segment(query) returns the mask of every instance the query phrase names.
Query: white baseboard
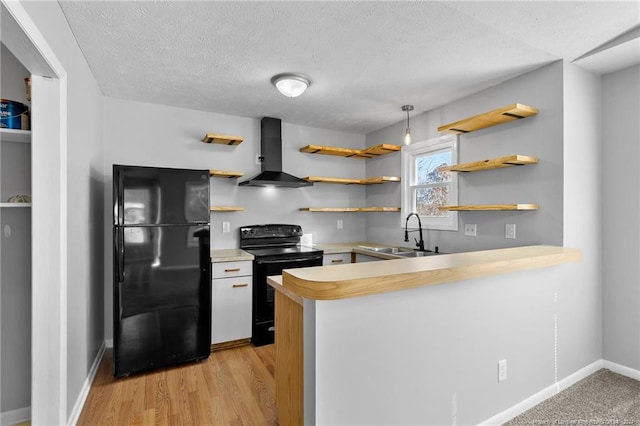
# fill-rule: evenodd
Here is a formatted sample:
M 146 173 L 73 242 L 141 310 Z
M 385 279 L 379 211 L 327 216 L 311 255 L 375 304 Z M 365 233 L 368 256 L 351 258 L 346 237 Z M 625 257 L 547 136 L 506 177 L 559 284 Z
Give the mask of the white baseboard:
M 100 364 L 104 355 L 106 348 L 105 342 L 104 341 L 99 349 L 93 363 L 85 380 L 82 388 L 67 422 L 68 425 L 76 425 L 85 403 Z
M 5 426 L 11 425 L 31 420 L 31 406 L 0 413 L 0 425 Z
M 640 370 L 633 369 L 610 361 L 604 360 L 604 367 L 614 372 L 631 378 L 640 381 Z
M 521 414 L 533 407 L 588 376 L 605 367 L 605 360 L 599 360 L 577 371 L 554 384 L 529 397 L 504 411 L 480 423 L 480 425 L 501 425 Z

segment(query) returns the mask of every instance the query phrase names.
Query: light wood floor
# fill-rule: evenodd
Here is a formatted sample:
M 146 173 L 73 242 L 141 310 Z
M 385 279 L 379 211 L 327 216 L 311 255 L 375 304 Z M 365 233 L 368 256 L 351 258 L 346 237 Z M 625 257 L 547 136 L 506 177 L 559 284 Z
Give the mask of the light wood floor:
M 256 348 L 247 346 L 213 352 L 207 360 L 118 379 L 113 378 L 112 353 L 109 349 L 105 354 L 77 424 L 82 425 L 225 425 L 278 425 L 275 401 L 274 359 L 275 353 L 274 344 Z

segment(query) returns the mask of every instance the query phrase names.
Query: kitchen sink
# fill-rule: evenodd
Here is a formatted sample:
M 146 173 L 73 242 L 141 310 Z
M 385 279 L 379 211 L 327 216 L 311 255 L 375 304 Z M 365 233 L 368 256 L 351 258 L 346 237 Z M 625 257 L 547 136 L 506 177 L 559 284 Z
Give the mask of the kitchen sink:
M 413 253 L 412 249 L 401 247 L 375 247 L 363 246 L 359 246 L 360 250 L 361 249 L 378 253 L 392 254 L 396 254 L 398 255 L 406 253 Z
M 411 258 L 428 256 L 442 254 L 430 251 L 417 251 L 410 248 L 404 247 L 381 247 L 359 246 L 358 248 L 363 251 L 372 252 L 370 254 L 374 256 L 379 253 L 381 258 L 388 259 Z
M 406 258 L 417 257 L 422 257 L 426 256 L 437 255 L 441 253 L 430 252 L 432 251 L 427 252 L 415 251 L 408 251 L 406 252 L 400 252 L 396 253 L 397 256 L 406 257 Z

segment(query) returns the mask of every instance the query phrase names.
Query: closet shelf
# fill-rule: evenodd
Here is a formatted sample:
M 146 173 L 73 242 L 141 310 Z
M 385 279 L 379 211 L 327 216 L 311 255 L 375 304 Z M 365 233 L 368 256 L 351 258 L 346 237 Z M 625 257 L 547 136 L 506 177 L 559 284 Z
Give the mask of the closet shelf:
M 14 129 L 0 128 L 0 140 L 3 142 L 8 142 L 31 143 L 31 130 L 22 130 Z
M 330 177 L 307 176 L 309 177 L 302 178 L 310 182 L 321 183 L 328 183 L 337 184 L 352 185 L 350 184 L 367 185 L 378 184 L 390 182 L 399 182 L 401 177 L 389 176 L 380 176 L 371 178 L 363 179 L 336 178 Z
M 533 107 L 518 103 L 515 103 L 510 105 L 464 119 L 438 127 L 438 132 L 443 132 L 457 134 L 462 134 L 471 132 L 503 123 L 520 119 L 538 114 L 538 109 Z
M 32 206 L 32 203 L 0 203 L 0 208 L 27 208 Z
M 300 208 L 299 211 L 318 212 L 397 212 L 401 211 L 399 207 L 343 207 L 329 208 L 331 207 L 323 208 L 315 208 L 310 207 L 306 208 Z
M 233 178 L 241 177 L 245 174 L 241 172 L 232 171 L 218 170 L 211 169 L 210 172 L 210 176 L 214 177 Z
M 353 158 L 367 159 L 390 153 L 399 151 L 401 147 L 396 145 L 386 144 L 382 144 L 371 147 L 362 150 L 327 146 L 313 145 L 308 145 L 300 149 L 300 152 L 304 152 L 308 153 L 339 156 Z
M 221 144 L 228 145 L 238 145 L 244 141 L 244 137 L 238 136 L 227 135 L 212 133 L 208 133 L 203 137 L 202 142 L 207 143 Z
M 233 212 L 244 211 L 244 207 L 234 206 L 211 206 L 209 211 L 216 212 Z
M 473 162 L 459 164 L 448 166 L 443 166 L 437 169 L 440 172 L 444 172 L 448 171 L 455 172 L 471 172 L 501 168 L 522 165 L 537 164 L 539 158 L 517 154 L 508 156 Z
M 539 206 L 536 204 L 494 204 L 490 205 L 469 205 L 447 206 L 440 206 L 439 209 L 449 211 L 515 211 L 538 210 Z

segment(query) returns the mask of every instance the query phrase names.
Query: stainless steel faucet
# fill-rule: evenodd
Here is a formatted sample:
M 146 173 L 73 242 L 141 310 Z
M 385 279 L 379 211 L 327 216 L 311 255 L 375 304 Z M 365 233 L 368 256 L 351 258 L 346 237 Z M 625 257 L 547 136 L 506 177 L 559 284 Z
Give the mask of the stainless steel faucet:
M 414 212 L 411 212 L 406 218 L 405 224 L 405 228 L 404 241 L 407 242 L 409 241 L 408 232 L 409 232 L 407 227 L 408 223 L 408 220 L 412 217 L 410 216 L 414 216 L 418 219 L 419 231 L 419 241 L 414 238 L 415 241 L 419 251 L 425 251 L 424 246 L 424 242 L 423 238 L 422 227 L 420 218 L 418 214 Z

